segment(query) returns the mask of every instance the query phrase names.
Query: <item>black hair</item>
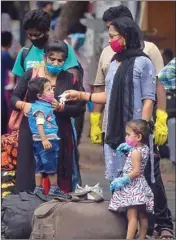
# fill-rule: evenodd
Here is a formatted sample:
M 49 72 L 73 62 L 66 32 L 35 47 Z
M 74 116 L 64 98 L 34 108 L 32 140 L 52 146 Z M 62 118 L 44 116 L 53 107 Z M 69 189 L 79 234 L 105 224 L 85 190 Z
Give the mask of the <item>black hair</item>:
M 68 32 L 68 34 L 81 33 L 86 33 L 87 29 L 87 27 L 80 22 L 78 21 L 74 23 L 69 27 Z
M 13 36 L 12 36 L 11 32 L 6 31 L 2 31 L 4 32 L 1 32 L 1 46 L 4 47 L 10 47 L 12 43 Z
M 44 33 L 48 32 L 50 28 L 50 25 L 51 19 L 49 15 L 49 14 L 42 10 L 38 9 L 34 9 L 26 13 L 26 14 L 23 21 L 23 25 L 25 30 L 30 29 L 36 29 Z
M 31 102 L 33 102 L 37 100 L 38 98 L 37 94 L 38 96 L 38 94 L 42 94 L 44 90 L 44 87 L 45 83 L 50 82 L 48 79 L 41 77 L 36 77 L 32 79 L 28 82 L 28 95 L 31 100 Z
M 142 136 L 141 142 L 145 144 L 147 144 L 148 143 L 150 134 L 152 134 L 154 129 L 154 125 L 152 121 L 148 121 L 140 119 L 134 119 L 136 120 L 132 120 L 127 123 L 126 126 L 130 128 L 134 133 L 138 135 L 139 134 L 143 135 Z
M 49 4 L 52 4 L 53 6 L 53 1 L 37 1 L 37 6 L 40 10 L 41 9 L 45 7 Z
M 104 12 L 102 19 L 104 22 L 111 21 L 112 21 L 117 18 L 122 17 L 128 17 L 132 19 L 133 21 L 133 17 L 131 11 L 128 9 L 129 8 L 123 5 L 121 5 L 117 7 L 111 7 Z
M 64 56 L 65 60 L 68 56 L 68 49 L 67 45 L 64 41 L 60 40 L 50 40 L 46 45 L 44 51 L 44 52 L 46 55 L 50 55 L 52 51 L 53 52 L 62 52 Z
M 174 57 L 174 51 L 173 53 L 172 49 L 168 48 L 164 48 L 166 49 L 163 49 L 163 56 L 164 54 L 166 58 L 167 57 L 170 62 Z
M 142 33 L 139 27 L 131 18 L 127 17 L 119 17 L 112 21 L 111 25 L 113 25 L 116 30 L 125 38 L 126 44 L 126 48 L 129 49 L 136 49 L 141 48 Z

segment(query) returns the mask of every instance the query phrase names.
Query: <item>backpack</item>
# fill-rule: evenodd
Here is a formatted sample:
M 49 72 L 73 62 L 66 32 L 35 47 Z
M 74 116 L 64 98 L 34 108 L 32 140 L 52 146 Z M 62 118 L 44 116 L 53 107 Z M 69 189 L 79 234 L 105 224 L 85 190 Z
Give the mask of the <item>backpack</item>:
M 26 57 L 27 57 L 27 56 L 33 45 L 32 44 L 29 48 L 25 47 L 23 49 L 20 62 L 21 66 L 22 67 L 24 72 L 25 72 L 24 62 Z
M 31 239 L 125 239 L 126 235 L 127 223 L 125 217 L 122 213 L 116 213 L 108 210 L 109 201 L 94 202 L 96 201 L 87 200 L 82 197 L 80 198 L 73 196 L 72 195 L 72 199 L 68 200 L 57 198 L 46 203 L 41 204 L 34 212 L 32 223 L 32 228 Z
M 34 210 L 42 203 L 44 202 L 52 199 L 51 197 L 43 195 L 44 194 L 35 194 L 24 192 L 20 192 L 19 194 L 9 195 L 2 200 L 1 217 L 1 231 L 2 237 L 9 239 L 29 239 L 31 232 L 31 222 Z

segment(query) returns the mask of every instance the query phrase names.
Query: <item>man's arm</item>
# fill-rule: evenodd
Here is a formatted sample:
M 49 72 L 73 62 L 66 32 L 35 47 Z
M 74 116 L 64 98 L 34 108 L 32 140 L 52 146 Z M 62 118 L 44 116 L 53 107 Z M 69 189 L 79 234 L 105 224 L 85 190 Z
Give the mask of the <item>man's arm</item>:
M 103 50 L 100 57 L 98 65 L 96 77 L 94 85 L 94 93 L 106 92 L 105 91 L 105 73 L 103 71 L 103 62 L 104 54 L 104 50 Z M 93 111 L 94 112 L 102 113 L 104 109 L 104 104 L 94 104 Z
M 163 84 L 160 82 L 161 81 L 157 79 L 156 85 L 157 101 L 157 109 L 159 109 L 165 111 L 166 111 L 166 91 Z
M 157 78 L 156 90 L 157 96 L 157 102 L 156 119 L 154 133 L 155 144 L 159 145 L 163 145 L 166 142 L 168 133 L 167 122 L 166 103 L 166 91 L 161 81 Z M 159 73 L 164 67 L 164 64 L 162 56 L 158 48 L 155 44 L 152 44 L 152 47 L 149 56 L 153 63 L 155 68 L 156 74 L 157 77 Z
M 93 111 L 93 112 L 97 112 L 102 113 L 104 109 L 104 104 L 94 104 Z M 105 91 L 105 86 L 94 86 L 94 93 L 106 92 Z
M 101 120 L 101 115 L 104 109 L 104 104 L 100 104 L 94 103 L 92 112 L 90 114 L 90 122 L 91 126 L 90 131 L 91 142 L 94 143 L 102 143 L 102 139 Z M 98 93 L 106 91 L 105 90 L 105 74 L 104 74 L 102 65 L 103 63 L 103 52 L 102 52 L 99 60 L 96 77 L 94 85 L 94 93 Z
M 166 91 L 163 84 L 158 80 L 157 81 L 157 86 L 156 90 L 157 96 L 157 102 L 156 119 L 154 131 L 154 136 L 155 144 L 159 146 L 164 144 L 166 142 L 168 135 L 167 118 L 168 116 L 166 110 Z
M 155 68 L 156 74 L 156 85 L 157 103 L 157 109 L 159 109 L 165 111 L 166 111 L 166 93 L 165 89 L 163 85 L 158 78 L 158 75 L 160 71 L 164 68 L 164 64 L 162 56 L 160 51 L 157 46 L 153 43 L 150 43 L 151 47 L 151 49 L 149 53 L 149 56 Z

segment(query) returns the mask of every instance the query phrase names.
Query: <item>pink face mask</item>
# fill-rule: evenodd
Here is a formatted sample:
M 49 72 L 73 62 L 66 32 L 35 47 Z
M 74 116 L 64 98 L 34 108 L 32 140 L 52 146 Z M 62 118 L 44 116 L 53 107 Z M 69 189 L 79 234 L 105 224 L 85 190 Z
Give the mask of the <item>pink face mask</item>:
M 49 95 L 42 97 L 42 100 L 48 102 L 48 103 L 52 103 L 54 100 L 54 93 L 55 92 L 49 94 Z
M 132 147 L 135 147 L 137 145 L 137 141 L 128 136 L 125 138 L 127 144 Z
M 110 45 L 113 51 L 117 53 L 121 53 L 123 50 L 125 46 L 125 45 L 120 43 L 119 40 L 120 39 L 112 41 L 111 40 Z

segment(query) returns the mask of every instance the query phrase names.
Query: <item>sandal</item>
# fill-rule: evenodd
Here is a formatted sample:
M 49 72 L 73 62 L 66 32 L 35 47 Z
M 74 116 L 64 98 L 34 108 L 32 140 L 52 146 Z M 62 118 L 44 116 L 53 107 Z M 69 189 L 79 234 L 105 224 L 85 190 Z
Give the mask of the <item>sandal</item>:
M 163 229 L 161 230 L 160 239 L 166 239 L 173 240 L 174 238 L 174 236 L 171 230 L 169 229 Z

